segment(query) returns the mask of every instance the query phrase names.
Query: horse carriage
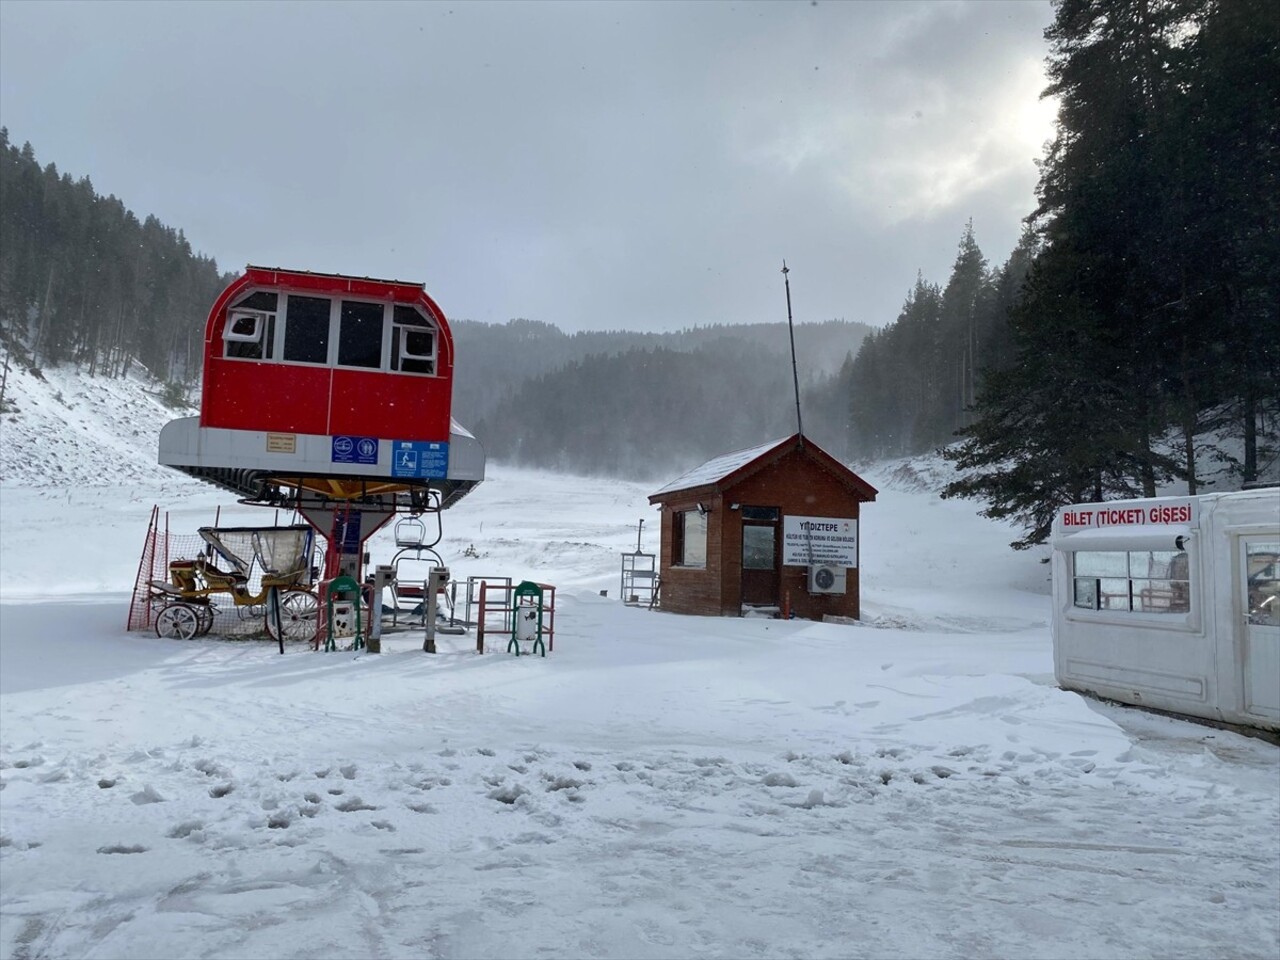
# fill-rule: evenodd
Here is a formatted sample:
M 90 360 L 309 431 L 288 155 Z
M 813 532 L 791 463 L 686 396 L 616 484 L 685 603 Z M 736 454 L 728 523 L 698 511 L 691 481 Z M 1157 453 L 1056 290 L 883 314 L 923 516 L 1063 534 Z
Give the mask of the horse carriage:
M 316 634 L 318 602 L 313 586 L 317 571 L 313 565 L 314 533 L 309 525 L 265 528 L 203 527 L 198 532 L 206 548 L 195 558 L 171 560 L 168 565 L 169 580 L 149 580 L 151 602 L 156 611 L 154 619 L 157 634 L 163 638 L 188 639 L 208 633 L 222 610 L 233 610 L 247 633 L 265 632 L 275 640 L 309 640 Z

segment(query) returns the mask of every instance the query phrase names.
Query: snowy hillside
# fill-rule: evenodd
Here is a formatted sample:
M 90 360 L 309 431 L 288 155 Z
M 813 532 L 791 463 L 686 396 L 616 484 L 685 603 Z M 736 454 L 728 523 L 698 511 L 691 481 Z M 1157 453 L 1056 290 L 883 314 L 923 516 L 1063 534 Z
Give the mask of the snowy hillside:
M 69 367 L 52 368 L 38 376 L 16 365 L 9 370 L 5 396 L 8 411 L 0 417 L 0 482 L 33 486 L 48 482 L 58 485 L 99 485 L 168 480 L 156 465 L 159 432 L 167 420 L 196 413 L 195 409 L 174 410 L 162 403 L 158 384 L 136 373 L 124 378 L 88 377 Z
M 555 651 L 546 659 L 474 652 L 474 636 L 444 637 L 431 657 L 413 632 L 387 638 L 382 655 L 213 640 L 176 642 L 122 629 L 151 504 L 165 508 L 175 531 L 229 518 L 269 523 L 272 515 L 154 466 L 157 431 L 173 415 L 137 382 L 76 381 L 50 374 L 14 393 L 20 414 L 3 416 L 0 497 L 0 960 L 43 957 L 1254 957 L 1280 956 L 1280 752 L 1262 740 L 1090 701 L 1053 686 L 1044 552 L 1009 550 L 1015 531 L 977 517 L 974 504 L 941 501 L 900 467 L 864 473 L 882 492 L 863 517 L 863 625 L 683 617 L 618 603 L 619 553 L 635 549 L 637 521 L 645 517 L 644 548 L 658 548 L 650 486 L 490 466 L 488 480 L 444 516 L 444 558 L 457 576 L 498 574 L 557 585 Z M 371 544 L 375 562 L 387 562 L 393 548 L 385 532 Z

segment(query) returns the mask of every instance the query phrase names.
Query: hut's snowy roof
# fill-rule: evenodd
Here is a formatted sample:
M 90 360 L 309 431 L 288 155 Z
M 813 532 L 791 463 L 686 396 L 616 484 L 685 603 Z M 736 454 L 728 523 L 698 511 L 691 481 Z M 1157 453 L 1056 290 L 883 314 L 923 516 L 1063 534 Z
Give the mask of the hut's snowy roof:
M 722 455 L 706 462 L 675 479 L 656 492 L 653 496 L 659 496 L 666 493 L 699 487 L 715 483 L 793 438 L 785 436 L 754 447 Z

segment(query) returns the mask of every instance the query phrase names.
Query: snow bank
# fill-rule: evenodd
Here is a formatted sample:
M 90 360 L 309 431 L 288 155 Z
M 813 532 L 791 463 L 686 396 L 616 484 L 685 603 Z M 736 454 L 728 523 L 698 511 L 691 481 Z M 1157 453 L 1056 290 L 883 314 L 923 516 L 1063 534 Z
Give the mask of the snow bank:
M 475 653 L 473 637 L 444 637 L 431 657 L 413 633 L 388 637 L 381 655 L 210 640 L 181 643 L 124 632 L 127 598 L 152 502 L 168 506 L 174 528 L 268 513 L 227 503 L 215 490 L 150 468 L 158 422 L 142 400 L 116 418 L 88 387 L 70 401 L 95 417 L 93 431 L 61 437 L 65 476 L 98 473 L 97 485 L 50 483 L 20 455 L 30 441 L 4 418 L 0 553 L 0 957 L 918 957 L 1263 957 L 1280 954 L 1280 764 L 1275 746 L 1214 729 L 1090 702 L 1052 686 L 1046 569 L 1035 555 L 1008 550 L 1011 531 L 976 516 L 973 506 L 886 484 L 863 518 L 863 625 L 699 618 L 627 608 L 616 601 L 620 552 L 634 550 L 638 519 L 647 518 L 644 547 L 657 549 L 648 487 L 493 467 L 488 481 L 445 515 L 445 559 L 456 573 L 537 579 L 559 587 L 555 651 L 547 659 Z M 389 531 L 372 543 L 375 563 L 390 558 Z M 53 431 L 55 408 L 26 396 L 19 406 L 46 412 Z

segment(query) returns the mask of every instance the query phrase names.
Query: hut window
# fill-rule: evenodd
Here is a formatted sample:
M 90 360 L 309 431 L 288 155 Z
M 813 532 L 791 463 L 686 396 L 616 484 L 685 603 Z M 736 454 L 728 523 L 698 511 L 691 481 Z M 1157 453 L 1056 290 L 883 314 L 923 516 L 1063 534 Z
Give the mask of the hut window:
M 287 361 L 322 364 L 329 363 L 329 341 L 331 300 L 323 298 L 289 295 L 287 299 L 287 309 L 285 321 L 283 359 Z
M 1185 551 L 1082 551 L 1074 553 L 1073 604 L 1076 608 L 1154 614 L 1184 614 L 1190 611 L 1190 586 L 1188 556 Z
M 383 323 L 384 308 L 382 304 L 344 300 L 341 304 L 341 309 L 338 344 L 338 365 L 358 367 L 379 368 L 382 363 Z
M 402 373 L 435 374 L 436 349 L 435 331 L 431 322 L 413 307 L 404 305 L 395 305 L 392 332 L 391 369 Z
M 705 567 L 707 554 L 707 525 L 705 515 L 697 510 L 676 512 L 673 517 L 673 564 L 688 567 Z

